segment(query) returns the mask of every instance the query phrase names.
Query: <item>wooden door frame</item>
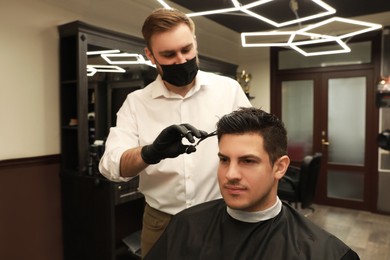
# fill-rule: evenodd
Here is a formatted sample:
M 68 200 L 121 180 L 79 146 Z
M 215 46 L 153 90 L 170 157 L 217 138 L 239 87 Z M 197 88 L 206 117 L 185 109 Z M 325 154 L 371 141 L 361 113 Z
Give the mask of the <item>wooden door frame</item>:
M 367 38 L 358 39 L 358 41 L 368 40 L 372 41 L 372 62 L 365 64 L 339 66 L 320 68 L 278 70 L 278 52 L 284 49 L 279 48 L 270 48 L 271 82 L 270 88 L 271 100 L 271 112 L 281 118 L 281 82 L 286 78 L 296 78 L 294 75 L 311 74 L 320 74 L 342 72 L 367 70 L 371 71 L 372 78 L 367 78 L 367 103 L 366 111 L 367 115 L 366 119 L 366 151 L 369 151 L 369 155 L 367 155 L 365 164 L 367 168 L 372 174 L 365 174 L 365 186 L 369 188 L 364 191 L 365 203 L 359 202 L 357 203 L 350 200 L 330 199 L 320 200 L 316 197 L 316 202 L 327 205 L 378 212 L 377 208 L 378 190 L 378 148 L 376 142 L 376 137 L 379 131 L 379 110 L 375 103 L 376 87 L 380 79 L 381 49 L 381 34 L 379 33 Z M 322 103 L 328 101 L 324 97 L 324 93 L 321 94 L 322 100 L 314 103 L 322 104 L 314 107 L 314 113 L 319 112 L 323 114 L 324 111 L 317 110 L 326 108 Z M 313 136 L 313 151 L 317 151 L 321 150 L 321 144 L 316 142 L 322 137 L 318 136 Z M 320 133 L 321 126 L 318 122 L 314 122 L 314 133 Z M 372 135 L 372 139 L 367 138 Z M 327 176 L 321 173 L 321 176 Z M 324 84 L 322 81 L 320 84 Z
M 337 198 L 330 198 L 326 196 L 327 190 L 327 185 L 323 186 L 318 191 L 316 201 L 321 204 L 331 205 L 371 211 L 375 210 L 376 206 L 376 201 L 372 195 L 378 191 L 378 176 L 377 165 L 378 157 L 376 141 L 376 136 L 378 132 L 378 126 L 373 117 L 369 116 L 378 112 L 375 103 L 375 92 L 372 87 L 373 77 L 373 70 L 357 70 L 341 71 L 329 73 L 323 73 L 322 75 L 321 83 L 323 91 L 322 95 L 322 108 L 321 115 L 324 119 L 328 117 L 327 104 L 328 104 L 327 95 L 329 86 L 328 85 L 328 79 L 333 78 L 343 78 L 364 76 L 367 80 L 366 95 L 366 108 L 365 113 L 366 117 L 365 132 L 365 149 L 368 153 L 365 157 L 364 167 L 366 174 L 365 173 L 364 186 L 368 188 L 364 190 L 363 196 L 364 200 L 363 202 Z M 327 183 L 327 173 L 322 172 L 318 182 Z M 333 165 L 332 168 L 336 169 L 343 170 L 344 166 Z M 326 123 L 322 121 L 321 129 L 328 129 Z M 327 155 L 324 151 L 324 161 L 327 162 Z M 369 138 L 375 135 L 375 141 Z M 358 172 L 362 167 L 356 167 Z M 375 124 L 377 127 L 371 127 Z M 374 209 L 371 208 L 375 205 Z

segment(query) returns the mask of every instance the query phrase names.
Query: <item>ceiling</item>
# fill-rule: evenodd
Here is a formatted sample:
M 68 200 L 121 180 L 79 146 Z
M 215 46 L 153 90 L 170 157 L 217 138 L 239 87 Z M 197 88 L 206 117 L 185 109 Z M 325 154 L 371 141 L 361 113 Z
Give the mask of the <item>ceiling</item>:
M 336 13 L 332 15 L 324 16 L 326 18 L 336 16 L 346 18 L 369 15 L 390 11 L 390 0 L 322 0 L 327 4 L 336 9 Z M 206 17 L 220 24 L 237 32 L 247 32 L 268 31 L 277 29 L 276 27 L 246 14 L 240 11 L 228 12 L 230 13 L 207 15 Z M 296 18 L 295 14 L 291 10 L 289 6 L 290 0 L 275 0 L 249 10 L 252 11 L 279 23 Z M 172 0 L 170 1 L 194 12 L 234 7 L 233 6 L 231 0 Z M 297 13 L 300 18 L 324 11 L 325 10 L 310 0 L 297 0 L 298 4 L 298 8 Z M 253 2 L 253 0 L 238 0 L 243 5 Z M 320 21 L 318 19 L 306 21 L 306 24 Z M 325 18 L 319 18 L 322 20 Z

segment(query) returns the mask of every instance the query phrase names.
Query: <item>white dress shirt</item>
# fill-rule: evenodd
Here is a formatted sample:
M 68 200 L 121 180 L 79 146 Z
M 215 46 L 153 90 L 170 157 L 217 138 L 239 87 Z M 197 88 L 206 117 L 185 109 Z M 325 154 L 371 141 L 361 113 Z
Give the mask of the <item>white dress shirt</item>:
M 153 82 L 144 88 L 130 93 L 117 114 L 117 125 L 111 128 L 106 142 L 105 151 L 99 165 L 100 172 L 107 178 L 113 181 L 127 181 L 131 179 L 121 177 L 119 173 L 120 159 L 124 151 L 128 149 L 151 144 L 163 129 L 173 124 L 189 123 L 198 129 L 210 132 L 216 130 L 216 123 L 222 116 L 235 110 L 239 107 L 246 107 L 251 106 L 240 85 L 233 79 L 211 73 L 199 71 L 196 77 L 194 87 L 183 97 L 168 90 L 164 85 L 160 76 Z M 154 165 L 150 165 L 139 174 L 140 179 L 139 190 L 144 194 L 146 202 L 153 208 L 169 214 L 175 214 L 184 209 L 203 202 L 216 199 L 221 197 L 217 181 L 218 153 L 217 137 L 213 136 L 201 142 L 194 153 L 181 155 L 176 158 L 165 159 Z M 187 142 L 183 138 L 183 143 Z

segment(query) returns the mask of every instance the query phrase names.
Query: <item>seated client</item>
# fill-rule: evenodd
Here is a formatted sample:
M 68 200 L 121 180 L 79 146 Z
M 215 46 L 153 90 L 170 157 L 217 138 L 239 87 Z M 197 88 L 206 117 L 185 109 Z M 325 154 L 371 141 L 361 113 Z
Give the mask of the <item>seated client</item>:
M 146 260 L 163 259 L 176 260 L 180 259 L 225 260 L 239 260 L 270 259 L 274 260 L 301 259 L 331 260 L 336 259 L 359 259 L 358 255 L 340 240 L 314 224 L 294 209 L 277 197 L 277 190 L 278 182 L 284 175 L 291 161 L 287 155 L 287 133 L 283 123 L 275 116 L 255 108 L 242 108 L 221 118 L 217 124 L 217 129 L 219 152 L 218 182 L 223 198 L 201 204 L 185 210 L 174 216 L 166 231 L 146 256 Z

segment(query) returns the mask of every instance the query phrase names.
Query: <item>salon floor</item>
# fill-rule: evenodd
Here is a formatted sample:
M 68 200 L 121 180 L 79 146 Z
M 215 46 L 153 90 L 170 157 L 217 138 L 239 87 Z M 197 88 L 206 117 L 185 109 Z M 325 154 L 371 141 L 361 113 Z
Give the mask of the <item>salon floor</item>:
M 390 260 L 390 215 L 386 215 L 376 214 L 364 211 L 353 210 L 319 205 L 314 205 L 315 210 L 313 214 L 310 211 L 302 210 L 302 213 L 324 229 L 336 236 L 358 253 L 361 260 Z

